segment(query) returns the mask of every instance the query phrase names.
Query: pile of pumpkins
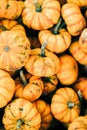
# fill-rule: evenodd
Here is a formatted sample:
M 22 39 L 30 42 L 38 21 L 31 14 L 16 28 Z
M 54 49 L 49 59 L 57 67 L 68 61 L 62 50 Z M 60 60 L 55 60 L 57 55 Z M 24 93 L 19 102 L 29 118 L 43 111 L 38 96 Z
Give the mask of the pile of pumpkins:
M 3 130 L 46 130 L 57 129 L 76 130 L 87 130 L 87 67 L 87 0 L 24 0 L 0 0 L 0 114 L 1 112 L 0 124 L 3 126 Z M 59 128 L 59 124 L 62 124 L 63 127 Z M 52 126 L 53 121 L 56 122 L 54 126 Z

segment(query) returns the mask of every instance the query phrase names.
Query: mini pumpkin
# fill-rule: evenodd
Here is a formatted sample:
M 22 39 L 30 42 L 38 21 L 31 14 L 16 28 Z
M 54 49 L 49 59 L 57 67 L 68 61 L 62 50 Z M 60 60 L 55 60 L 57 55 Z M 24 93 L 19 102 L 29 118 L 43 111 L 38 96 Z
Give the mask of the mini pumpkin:
M 40 97 L 43 91 L 44 87 L 44 85 L 42 79 L 39 77 L 28 74 L 25 74 L 25 76 L 22 70 L 20 70 L 20 78 L 16 78 L 15 81 L 16 87 L 15 94 L 14 94 L 16 98 L 19 97 L 26 99 L 32 102 L 33 101 L 34 101 Z
M 53 96 L 51 102 L 51 111 L 54 117 L 59 121 L 65 123 L 69 123 L 74 122 L 72 121 L 80 115 L 80 102 L 77 94 L 72 88 L 66 87 L 62 87 L 58 89 Z
M 33 30 L 38 30 L 47 29 L 51 27 L 55 24 L 56 24 L 60 16 L 60 3 L 56 0 L 25 0 L 24 3 L 24 7 L 22 13 L 22 20 L 24 24 L 30 28 L 35 29 Z
M 85 0 L 65 0 L 69 3 L 74 3 L 81 7 L 87 6 L 87 1 Z
M 17 18 L 21 15 L 24 5 L 23 1 L 9 0 L 0 0 L 0 18 L 12 19 L 16 19 Z M 10 14 L 10 15 L 9 16 L 9 14 Z
M 78 76 L 78 66 L 77 61 L 73 58 L 74 57 L 68 54 L 64 54 L 59 57 L 60 61 L 60 68 L 57 74 L 57 76 L 60 82 L 64 85 L 68 85 L 72 84 L 77 80 Z
M 7 71 L 15 71 L 23 67 L 27 61 L 30 53 L 30 42 L 29 40 L 24 33 L 20 33 L 20 31 L 4 31 L 0 33 L 0 68 L 3 69 Z
M 30 50 L 30 55 L 27 62 L 24 67 L 25 67 L 26 70 L 33 75 L 43 77 L 47 77 L 51 76 L 55 74 L 59 71 L 60 63 L 60 61 L 57 55 L 45 49 L 45 47 L 47 43 L 46 41 L 41 48 L 37 48 L 33 49 Z
M 0 101 L 1 99 L 0 104 L 0 108 L 2 108 L 6 106 L 12 99 L 15 91 L 15 83 L 13 79 L 11 77 L 9 73 L 5 71 L 0 69 Z
M 81 12 L 80 8 L 77 4 L 71 3 L 66 3 L 62 6 L 61 10 L 61 14 L 67 26 L 67 30 L 69 31 L 72 36 L 76 36 L 80 35 L 82 31 L 86 26 L 86 21 Z
M 53 117 L 51 112 L 51 108 L 49 104 L 43 100 L 39 99 L 37 100 L 33 103 L 35 107 L 36 107 L 38 111 L 41 115 L 41 126 L 39 130 L 46 130 L 50 127 L 50 123 L 51 123 Z
M 15 130 L 20 130 L 18 129 L 23 130 L 39 130 L 41 123 L 41 118 L 40 114 L 34 105 L 29 101 L 22 98 L 18 98 L 14 100 L 11 103 L 6 106 L 3 117 L 2 121 L 4 125 L 5 129 L 5 130 L 9 130 L 7 129 L 12 130 L 10 129 Z

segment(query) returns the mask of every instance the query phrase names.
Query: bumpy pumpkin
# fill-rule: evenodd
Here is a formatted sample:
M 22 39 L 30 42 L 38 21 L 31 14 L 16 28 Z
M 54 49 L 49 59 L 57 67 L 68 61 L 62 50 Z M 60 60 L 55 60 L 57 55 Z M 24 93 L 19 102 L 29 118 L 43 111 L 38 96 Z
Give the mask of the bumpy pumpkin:
M 71 56 L 67 54 L 65 54 L 59 57 L 60 61 L 60 68 L 57 74 L 57 76 L 60 82 L 65 85 L 69 85 L 73 83 L 77 80 L 78 76 L 78 65 L 76 60 Z
M 20 78 L 16 78 L 15 81 L 16 86 L 15 95 L 14 93 L 15 97 L 21 97 L 28 100 L 32 102 L 33 101 L 34 101 L 40 97 L 43 91 L 44 87 L 44 85 L 42 79 L 40 77 L 29 75 L 31 74 L 26 74 L 26 76 L 24 75 L 22 70 L 20 70 Z
M 87 53 L 84 52 L 81 48 L 79 44 L 79 41 L 74 41 L 76 42 L 72 42 L 71 46 L 69 47 L 69 51 L 74 58 L 81 64 L 83 65 L 87 65 Z
M 10 0 L 0 0 L 0 18 L 14 19 L 18 18 L 21 14 L 23 9 L 24 5 L 23 1 L 19 1 L 13 0 L 14 1 Z
M 47 77 L 42 77 L 42 79 L 44 84 L 44 88 L 42 94 L 45 95 L 46 95 L 50 93 L 56 89 L 57 88 L 58 80 L 56 73 L 55 75 L 54 75 Z
M 20 31 L 4 31 L 0 33 L 0 68 L 5 70 L 8 71 L 14 71 L 19 69 L 24 66 L 28 59 L 30 52 L 30 44 L 29 40 L 24 33 L 20 33 Z
M 12 100 L 15 90 L 15 82 L 14 81 L 11 77 L 9 73 L 5 71 L 0 69 L 0 108 L 4 107 Z
M 47 130 L 49 127 L 52 120 L 52 116 L 53 117 L 51 112 L 51 108 L 49 104 L 43 100 L 39 99 L 37 100 L 33 103 L 35 107 L 36 107 L 38 111 L 41 115 L 41 125 L 40 130 Z
M 10 129 L 15 130 L 20 130 L 18 129 L 23 130 L 39 130 L 41 122 L 41 117 L 39 112 L 38 111 L 30 101 L 29 103 L 29 101 L 22 98 L 18 98 L 16 99 L 6 106 L 3 117 L 2 121 L 4 125 L 5 129 L 5 130 L 9 130 L 7 129 L 12 130 Z
M 30 55 L 27 62 L 24 67 L 25 67 L 26 70 L 33 75 L 43 77 L 48 77 L 53 75 L 57 73 L 59 69 L 60 65 L 60 62 L 58 56 L 57 56 L 53 53 L 45 49 L 45 45 L 48 43 L 46 41 L 41 48 L 31 49 L 30 51 Z
M 87 120 L 86 116 L 80 116 L 74 120 L 70 125 L 68 129 L 69 130 L 87 130 Z
M 80 8 L 77 4 L 71 3 L 67 3 L 63 5 L 61 9 L 61 14 L 67 26 L 67 28 L 71 35 L 75 36 L 79 36 L 77 35 L 81 34 L 82 30 L 86 27 L 86 21 L 81 12 Z
M 56 24 L 60 16 L 60 3 L 56 0 L 25 0 L 24 3 L 24 8 L 22 14 L 22 19 L 24 24 L 30 28 L 34 28 L 32 29 L 37 30 L 47 29 L 51 27 L 55 24 Z
M 38 35 L 38 38 L 41 44 L 42 44 L 46 41 L 48 41 L 48 43 L 46 47 L 46 48 L 52 52 L 57 53 L 61 53 L 68 49 L 69 45 L 70 47 L 71 41 L 71 36 L 69 32 L 65 29 L 62 29 L 58 30 L 60 20 L 57 25 L 56 23 L 56 25 L 53 30 L 52 28 L 52 31 L 50 30 L 41 30 Z
M 85 0 L 65 0 L 70 3 L 74 3 L 81 7 L 83 6 L 87 6 L 87 1 Z
M 74 119 L 78 117 L 80 113 L 80 101 L 79 101 L 77 93 L 71 88 L 67 87 L 62 87 L 58 89 L 55 93 L 52 98 L 51 107 L 51 111 L 55 118 L 61 122 L 67 123 L 71 123 Z
M 79 38 L 79 44 L 82 50 L 86 53 L 87 53 L 87 28 L 85 28 L 82 32 Z

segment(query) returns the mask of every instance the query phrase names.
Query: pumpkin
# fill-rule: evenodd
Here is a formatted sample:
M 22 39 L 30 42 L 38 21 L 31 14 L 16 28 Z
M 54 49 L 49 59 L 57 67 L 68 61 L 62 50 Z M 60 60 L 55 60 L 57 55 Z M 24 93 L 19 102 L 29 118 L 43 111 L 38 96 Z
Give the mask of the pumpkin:
M 85 0 L 65 0 L 69 3 L 74 3 L 81 7 L 86 6 L 87 6 L 87 1 Z
M 34 104 L 34 107 L 35 105 L 38 111 L 41 115 L 41 125 L 40 130 L 46 130 L 50 127 L 50 123 L 51 123 L 53 117 L 51 112 L 51 108 L 49 104 L 45 101 L 40 99 L 36 100 L 33 104 Z
M 55 75 L 54 75 L 47 77 L 42 77 L 43 82 L 44 84 L 44 88 L 42 93 L 43 95 L 47 95 L 53 91 L 57 88 L 58 80 L 56 73 Z
M 22 13 L 22 20 L 25 25 L 29 28 L 31 28 L 35 30 L 38 30 L 47 29 L 51 27 L 55 24 L 56 24 L 60 16 L 60 3 L 56 0 L 25 0 L 24 3 L 24 7 Z
M 19 97 L 26 99 L 32 102 L 33 101 L 34 101 L 40 97 L 43 91 L 44 87 L 43 81 L 42 81 L 40 77 L 34 76 L 29 74 L 25 74 L 27 75 L 25 76 L 22 70 L 20 70 L 20 78 L 16 78 L 15 81 L 16 87 L 15 94 L 14 94 L 16 98 Z
M 58 30 L 61 19 L 55 26 L 52 30 L 53 31 L 49 30 L 41 30 L 38 35 L 38 38 L 41 44 L 42 44 L 46 41 L 48 41 L 48 43 L 46 47 L 46 48 L 52 52 L 57 53 L 61 53 L 68 49 L 69 45 L 70 47 L 71 41 L 71 36 L 67 30 L 63 28 L 64 29 L 60 29 Z
M 80 116 L 74 120 L 70 125 L 68 128 L 68 130 L 87 130 L 87 120 L 86 116 Z
M 83 65 L 87 65 L 87 53 L 84 52 L 81 48 L 79 44 L 79 41 L 75 41 L 73 42 L 72 43 L 70 47 L 69 46 L 69 51 L 70 53 L 75 59 L 79 64 Z
M 80 102 L 77 94 L 72 88 L 66 87 L 62 87 L 58 89 L 53 96 L 51 102 L 51 111 L 54 117 L 59 121 L 65 123 L 69 123 L 74 122 L 72 121 L 80 115 Z
M 67 26 L 67 30 L 69 31 L 72 36 L 76 36 L 80 35 L 82 31 L 86 26 L 86 21 L 81 12 L 80 8 L 77 4 L 71 3 L 67 3 L 63 5 L 61 9 L 61 14 Z
M 87 78 L 85 77 L 82 77 L 78 78 L 78 79 L 74 85 L 74 89 L 76 92 L 80 91 L 84 99 L 87 100 Z
M 45 42 L 42 46 L 41 48 L 37 48 L 33 49 L 30 50 L 30 55 L 27 62 L 24 67 L 25 67 L 26 70 L 33 75 L 43 77 L 48 77 L 53 75 L 57 73 L 59 69 L 60 65 L 60 62 L 58 56 L 51 52 L 45 49 L 45 47 L 47 44 L 47 42 Z
M 82 50 L 86 53 L 87 53 L 87 28 L 85 28 L 82 32 L 79 38 L 79 44 Z
M 18 98 L 14 100 L 5 107 L 4 115 L 3 116 L 2 121 L 4 125 L 5 129 L 6 130 L 10 129 L 11 130 L 11 129 L 14 130 L 20 130 L 18 129 L 23 130 L 39 130 L 41 122 L 41 117 L 39 112 L 38 111 L 31 102 L 22 98 Z
M 13 79 L 11 77 L 9 73 L 1 69 L 0 70 L 0 101 L 1 99 L 0 104 L 0 108 L 2 108 L 6 106 L 12 99 L 15 91 L 15 83 Z
M 57 76 L 60 82 L 64 85 L 71 85 L 72 84 L 77 80 L 78 76 L 78 66 L 77 62 L 71 55 L 67 54 L 64 54 L 59 57 L 60 61 L 60 68 L 57 74 Z
M 12 19 L 16 19 L 17 18 L 21 15 L 24 5 L 23 1 L 19 1 L 13 0 L 14 1 L 10 0 L 0 0 L 0 18 Z M 9 16 L 9 14 L 10 14 L 10 15 Z
M 0 68 L 5 70 L 8 71 L 15 71 L 23 67 L 27 61 L 29 56 L 30 50 L 30 42 L 29 40 L 24 33 L 20 33 L 20 31 L 4 31 L 0 33 Z

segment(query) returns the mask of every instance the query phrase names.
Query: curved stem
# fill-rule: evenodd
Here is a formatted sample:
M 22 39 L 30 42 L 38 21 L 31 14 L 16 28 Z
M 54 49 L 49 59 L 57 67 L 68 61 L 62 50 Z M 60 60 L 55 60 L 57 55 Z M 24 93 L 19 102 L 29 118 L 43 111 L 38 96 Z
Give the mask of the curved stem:
M 23 83 L 25 86 L 27 83 L 27 82 L 22 69 L 21 71 L 20 69 L 20 76 Z
M 41 49 L 41 51 L 40 56 L 43 57 L 45 56 L 45 48 L 48 42 L 46 41 L 42 44 Z
M 20 118 L 17 122 L 16 127 L 18 129 L 20 129 L 22 124 L 23 124 L 23 122 Z
M 34 4 L 36 8 L 36 12 L 41 12 L 42 11 L 42 7 L 38 2 L 34 2 Z

